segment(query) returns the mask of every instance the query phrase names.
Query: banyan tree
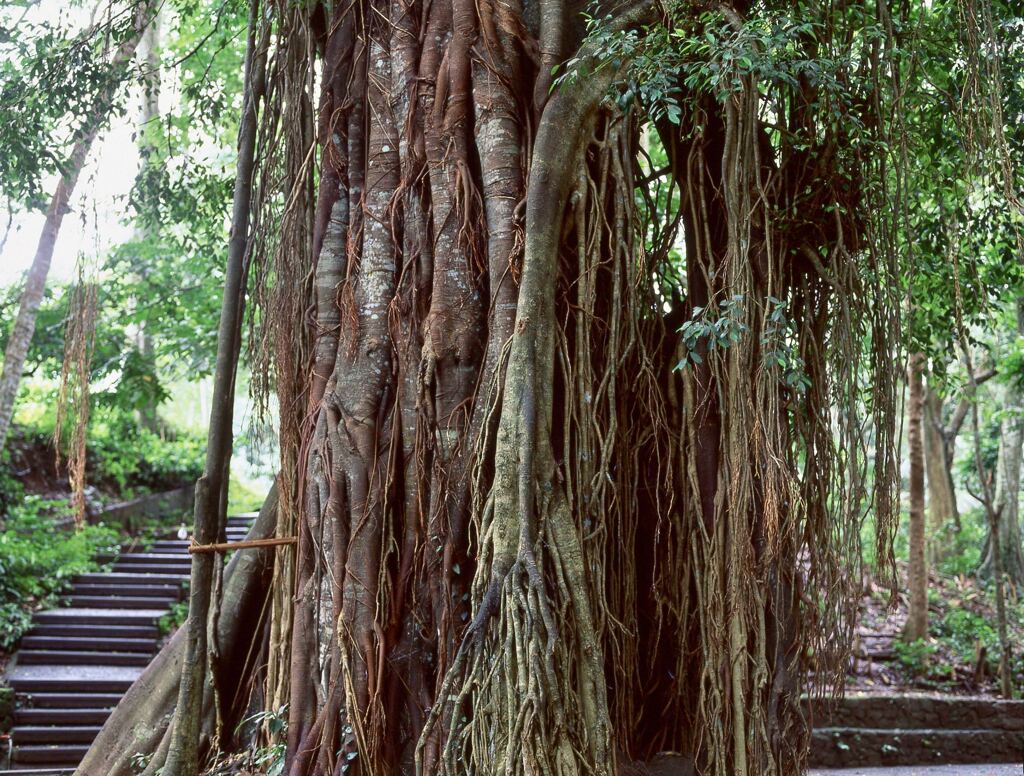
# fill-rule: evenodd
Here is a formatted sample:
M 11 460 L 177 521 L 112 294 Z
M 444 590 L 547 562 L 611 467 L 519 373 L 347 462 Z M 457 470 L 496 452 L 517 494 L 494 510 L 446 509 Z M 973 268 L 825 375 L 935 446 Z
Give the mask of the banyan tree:
M 211 557 L 191 601 L 213 609 L 209 635 L 179 634 L 108 723 L 79 773 L 116 773 L 136 751 L 149 758 L 149 773 L 195 774 L 196 760 L 270 744 L 282 747 L 288 774 L 621 774 L 667 751 L 702 774 L 762 776 L 800 771 L 809 735 L 803 699 L 837 689 L 844 669 L 865 513 L 873 511 L 881 559 L 888 555 L 897 482 L 893 443 L 901 297 L 894 244 L 901 192 L 899 21 L 884 0 L 582 3 L 559 0 L 351 0 L 338 2 L 253 1 L 232 252 L 238 270 L 225 296 L 222 352 L 247 340 L 257 392 L 277 392 L 281 461 L 276 493 L 253 533 L 297 542 L 239 552 L 225 576 Z M 217 474 L 197 536 L 209 541 L 223 524 L 222 476 Z M 193 676 L 170 725 L 182 663 Z

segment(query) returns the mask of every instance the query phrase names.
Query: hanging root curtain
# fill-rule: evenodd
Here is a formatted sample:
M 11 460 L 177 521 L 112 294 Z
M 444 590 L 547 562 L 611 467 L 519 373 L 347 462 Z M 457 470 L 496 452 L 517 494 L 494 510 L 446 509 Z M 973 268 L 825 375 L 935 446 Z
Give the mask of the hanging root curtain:
M 447 0 L 294 4 L 276 0 L 258 13 L 263 92 L 257 137 L 252 250 L 256 300 L 249 334 L 256 388 L 279 395 L 282 468 L 277 536 L 299 544 L 275 549 L 263 708 L 287 707 L 287 772 L 294 774 L 611 774 L 662 751 L 678 751 L 704 775 L 798 774 L 809 734 L 800 695 L 838 687 L 850 633 L 862 517 L 874 506 L 881 559 L 888 557 L 895 516 L 894 413 L 899 323 L 892 244 L 895 222 L 885 146 L 892 103 L 882 89 L 892 52 L 879 52 L 858 14 L 836 15 L 812 3 L 792 3 L 787 21 L 742 5 L 602 4 L 587 23 L 577 7 L 557 0 Z M 830 47 L 827 78 L 811 79 L 800 64 L 823 54 Z M 793 48 L 776 63 L 765 25 Z

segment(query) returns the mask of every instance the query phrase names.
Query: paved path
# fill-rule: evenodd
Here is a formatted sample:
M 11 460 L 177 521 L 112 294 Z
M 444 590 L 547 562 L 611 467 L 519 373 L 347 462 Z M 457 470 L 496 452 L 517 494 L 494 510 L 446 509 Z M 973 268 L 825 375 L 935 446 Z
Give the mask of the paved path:
M 827 770 L 813 770 L 808 772 L 808 776 L 1024 776 L 1024 766 L 1017 764 L 997 765 L 963 765 L 929 766 L 882 768 L 862 768 Z

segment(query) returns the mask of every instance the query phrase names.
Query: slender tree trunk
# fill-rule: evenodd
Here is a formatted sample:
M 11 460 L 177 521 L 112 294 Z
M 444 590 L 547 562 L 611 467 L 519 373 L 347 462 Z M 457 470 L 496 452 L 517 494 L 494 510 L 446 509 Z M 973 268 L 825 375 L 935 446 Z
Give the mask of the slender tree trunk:
M 245 64 L 243 109 L 238 138 L 238 158 L 233 199 L 232 223 L 218 336 L 218 346 L 205 470 L 195 486 L 194 538 L 200 545 L 224 540 L 228 482 L 233 436 L 233 407 L 248 267 L 249 224 L 255 149 L 260 56 L 256 52 L 258 0 L 251 0 Z M 172 739 L 163 773 L 167 776 L 194 776 L 198 771 L 201 712 L 207 668 L 209 648 L 207 622 L 215 587 L 219 589 L 220 558 L 214 553 L 197 553 L 192 556 L 192 561 L 187 638 Z M 214 694 L 220 690 L 214 682 Z
M 147 158 L 156 150 L 149 138 L 153 130 L 152 124 L 159 118 L 159 99 L 161 83 L 160 72 L 160 30 L 158 13 L 150 23 L 142 42 L 146 72 L 143 89 L 143 103 L 138 131 L 140 156 L 143 165 L 152 164 Z M 159 433 L 159 421 L 155 399 L 150 398 L 139 411 L 139 420 L 142 427 L 153 433 Z M 146 363 L 153 363 L 154 357 L 153 339 L 145 322 L 141 322 L 138 338 L 139 351 Z M 134 242 L 145 242 L 151 239 L 154 234 L 149 226 L 141 226 L 135 229 Z M 146 269 L 142 267 L 143 279 L 145 279 Z
M 947 445 L 943 423 L 943 398 L 930 387 L 925 387 L 925 399 L 924 432 L 927 488 L 927 506 L 929 533 L 932 539 L 933 557 L 941 555 L 949 531 L 958 529 L 960 521 L 952 472 L 952 443 Z
M 1002 402 L 1003 415 L 1000 425 L 1000 442 L 997 461 L 995 507 L 999 515 L 999 535 L 995 537 L 990 529 L 986 540 L 983 560 L 978 573 L 984 577 L 993 577 L 996 573 L 996 561 L 999 554 L 1003 573 L 1007 581 L 1019 587 L 1024 586 L 1024 555 L 1019 505 L 1021 482 L 1022 443 L 1024 445 L 1024 393 L 1016 381 L 1011 380 L 1003 389 Z M 1018 334 L 1024 334 L 1024 304 L 1018 302 Z
M 925 498 L 925 464 L 922 431 L 924 411 L 924 390 L 923 381 L 924 357 L 919 353 L 913 353 L 908 368 L 908 384 L 909 390 L 907 410 L 909 472 L 909 611 L 903 637 L 909 641 L 925 638 L 928 632 L 928 574 L 926 552 Z
M 1001 545 L 1001 515 L 1002 505 L 997 505 L 992 473 L 986 471 L 983 463 L 980 419 L 977 404 L 973 403 L 972 408 L 974 431 L 974 449 L 975 467 L 981 486 L 981 498 L 986 514 L 989 531 L 989 542 L 991 549 L 997 619 L 997 631 L 1000 644 L 1000 657 L 999 670 L 1001 691 L 1005 698 L 1012 698 L 1012 691 L 1010 671 L 1011 647 L 1008 636 L 1005 587 L 1006 583 L 1003 562 L 1004 557 Z
M 118 75 L 98 97 L 85 121 L 84 130 L 75 142 L 51 200 L 22 295 L 18 314 L 6 348 L 0 380 L 0 451 L 5 445 L 28 351 L 34 334 L 36 319 L 42 299 L 56 244 L 64 217 L 69 210 L 69 204 L 91 148 L 110 110 L 114 96 L 125 75 L 150 19 L 151 2 L 142 2 L 135 10 L 134 33 L 119 45 L 110 63 L 111 70 Z

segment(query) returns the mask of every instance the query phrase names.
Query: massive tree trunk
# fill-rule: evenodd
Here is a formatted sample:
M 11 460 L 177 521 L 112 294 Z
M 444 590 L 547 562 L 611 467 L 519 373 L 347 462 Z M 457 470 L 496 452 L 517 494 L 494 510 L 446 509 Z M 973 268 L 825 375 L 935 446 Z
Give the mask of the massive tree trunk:
M 626 61 L 604 61 L 607 39 L 631 41 L 664 24 L 652 1 L 614 9 L 586 39 L 582 16 L 561 2 L 363 0 L 314 8 L 280 1 L 259 17 L 271 47 L 259 142 L 253 255 L 272 258 L 256 275 L 264 342 L 272 346 L 282 419 L 282 534 L 299 534 L 294 567 L 280 553 L 268 669 L 268 697 L 289 693 L 287 767 L 292 776 L 486 773 L 613 774 L 625 759 L 681 750 L 708 775 L 796 774 L 803 762 L 808 734 L 799 703 L 808 669 L 822 692 L 840 680 L 859 569 L 859 513 L 874 495 L 881 537 L 892 531 L 892 359 L 887 356 L 898 299 L 862 285 L 864 274 L 890 279 L 894 266 L 860 234 L 861 193 L 842 171 L 834 125 L 810 90 L 793 86 L 772 108 L 793 132 L 768 136 L 759 86 L 747 72 L 729 96 L 689 91 L 678 124 L 653 116 L 670 160 L 666 170 L 643 170 L 642 107 L 623 97 Z M 859 408 L 865 369 L 872 369 L 878 495 L 868 492 Z M 637 205 L 653 178 L 682 192 L 673 215 Z M 673 260 L 674 233 L 652 245 L 640 224 L 655 217 L 682 226 L 687 255 Z M 552 89 L 552 66 L 569 58 L 566 76 Z M 315 149 L 308 147 L 314 103 L 319 105 Z M 865 340 L 878 358 L 861 363 Z
M 924 387 L 923 382 L 924 356 L 918 352 L 910 356 L 908 368 L 907 426 L 909 466 L 909 609 L 904 636 L 909 642 L 927 637 L 928 627 L 928 573 L 926 551 L 925 501 L 925 466 L 922 430 L 924 415 Z
M 47 210 L 43 227 L 22 295 L 18 313 L 6 348 L 0 380 L 0 451 L 4 448 L 29 348 L 34 334 L 36 318 L 42 299 L 59 232 L 80 175 L 92 146 L 111 109 L 116 92 L 124 78 L 151 16 L 152 3 L 147 1 L 138 4 L 134 11 L 134 25 L 132 33 L 117 47 L 110 62 L 110 71 L 114 76 L 98 96 L 70 153 Z

